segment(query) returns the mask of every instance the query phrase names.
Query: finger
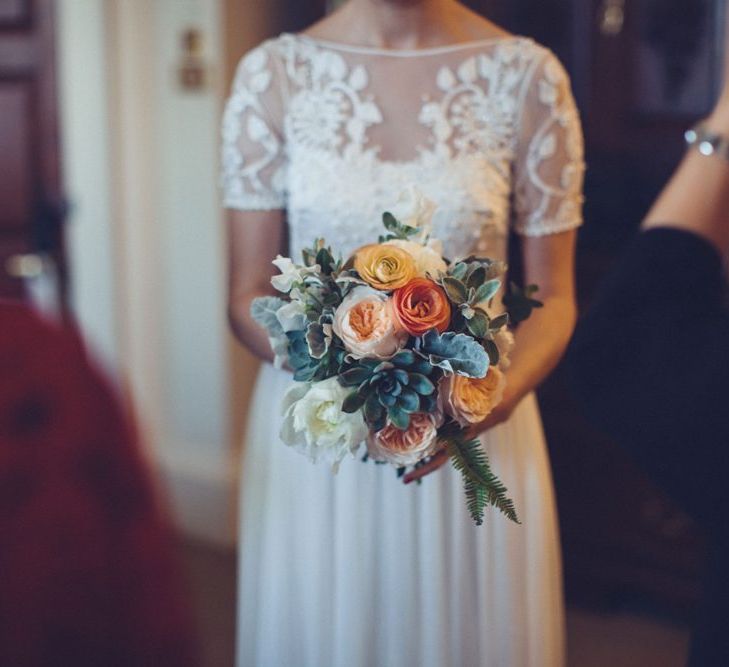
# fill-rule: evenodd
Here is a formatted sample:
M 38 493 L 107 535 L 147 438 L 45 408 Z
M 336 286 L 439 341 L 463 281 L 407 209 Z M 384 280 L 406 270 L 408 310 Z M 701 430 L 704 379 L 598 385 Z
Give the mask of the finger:
M 412 471 L 406 475 L 403 480 L 405 484 L 409 484 L 422 478 L 438 469 L 445 464 L 449 457 L 447 451 L 443 450 L 434 455 L 428 463 Z

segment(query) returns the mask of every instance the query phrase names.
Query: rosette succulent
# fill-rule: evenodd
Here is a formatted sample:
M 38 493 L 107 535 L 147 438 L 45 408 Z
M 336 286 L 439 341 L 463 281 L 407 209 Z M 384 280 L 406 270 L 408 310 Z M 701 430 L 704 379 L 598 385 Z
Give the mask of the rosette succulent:
M 342 410 L 352 413 L 362 409 L 368 426 L 375 431 L 380 431 L 389 423 L 402 430 L 408 429 L 410 422 L 410 415 L 417 412 L 428 413 L 436 409 L 437 404 L 435 383 L 439 372 L 425 359 L 410 350 L 402 350 L 389 360 L 384 362 L 374 359 L 362 359 L 342 373 L 339 379 L 343 386 L 357 387 L 345 399 Z

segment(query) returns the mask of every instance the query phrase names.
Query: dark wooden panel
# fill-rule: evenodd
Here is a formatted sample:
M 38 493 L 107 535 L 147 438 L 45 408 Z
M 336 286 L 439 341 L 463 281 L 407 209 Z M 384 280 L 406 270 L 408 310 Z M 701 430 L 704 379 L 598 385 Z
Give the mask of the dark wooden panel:
M 55 70 L 54 11 L 56 0 L 0 0 L 0 275 L 0 294 L 20 296 L 19 280 L 10 278 L 7 271 L 7 257 L 18 252 L 48 254 L 54 258 L 59 270 L 59 302 L 64 304 L 65 276 L 63 225 L 65 210 L 60 168 Z
M 16 76 L 25 75 L 33 70 L 37 65 L 38 57 L 37 48 L 33 41 L 25 35 L 16 32 L 3 35 L 4 34 L 0 33 L 0 77 L 7 76 Z
M 31 0 L 0 0 L 0 28 L 13 27 L 20 27 L 25 25 L 29 22 L 31 14 Z
M 32 155 L 33 143 L 30 130 L 30 92 L 28 82 L 9 82 L 0 80 L 0 203 L 0 234 L 4 234 L 12 230 L 19 230 L 29 225 L 32 217 L 33 198 Z
M 326 0 L 307 0 L 303 2 L 300 0 L 276 0 L 274 4 L 278 5 L 279 11 L 275 13 L 277 20 L 276 30 L 284 32 L 298 32 L 305 29 L 312 24 L 320 20 L 326 14 Z

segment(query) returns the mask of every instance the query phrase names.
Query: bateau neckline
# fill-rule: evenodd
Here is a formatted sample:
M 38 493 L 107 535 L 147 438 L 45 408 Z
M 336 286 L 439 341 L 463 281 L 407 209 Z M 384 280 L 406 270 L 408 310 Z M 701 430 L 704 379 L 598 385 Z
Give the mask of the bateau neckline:
M 522 36 L 514 35 L 486 38 L 451 44 L 431 47 L 411 49 L 393 49 L 380 47 L 353 45 L 314 37 L 301 33 L 283 33 L 283 35 L 324 48 L 352 53 L 401 57 L 427 56 L 453 52 L 490 44 L 507 43 L 529 39 Z

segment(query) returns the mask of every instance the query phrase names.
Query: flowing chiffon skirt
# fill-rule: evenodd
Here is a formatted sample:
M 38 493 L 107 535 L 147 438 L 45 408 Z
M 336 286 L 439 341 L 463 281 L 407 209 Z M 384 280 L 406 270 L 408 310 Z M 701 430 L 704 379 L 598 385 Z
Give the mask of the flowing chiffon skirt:
M 425 479 L 422 485 L 403 485 L 392 467 L 346 459 L 335 476 L 327 466 L 314 465 L 279 441 L 280 401 L 292 375 L 264 364 L 259 375 L 251 407 L 242 471 L 237 667 L 562 667 L 564 663 L 564 624 L 559 540 L 551 473 L 536 400 L 532 394 L 520 404 L 509 421 L 486 434 L 482 440 L 494 468 L 515 501 L 522 525 L 516 525 L 491 509 L 483 526 L 475 527 L 466 509 L 460 475 L 449 465 Z

